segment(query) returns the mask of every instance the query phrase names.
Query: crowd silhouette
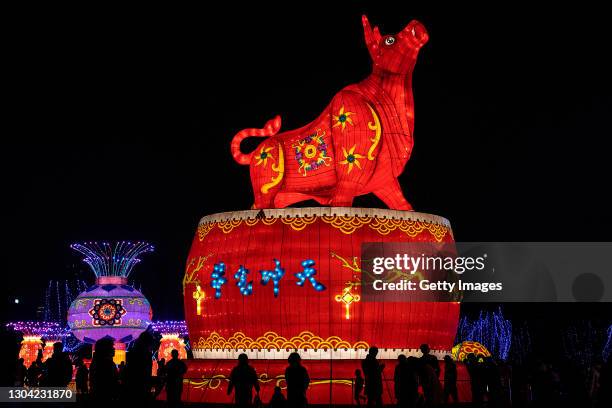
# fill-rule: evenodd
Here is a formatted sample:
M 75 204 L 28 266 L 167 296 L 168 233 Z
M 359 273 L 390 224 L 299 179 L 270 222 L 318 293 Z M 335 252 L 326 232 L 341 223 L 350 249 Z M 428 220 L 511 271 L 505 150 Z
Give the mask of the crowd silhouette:
M 178 351 L 172 350 L 170 361 L 158 360 L 157 376 L 152 376 L 153 336 L 148 332 L 142 333 L 127 353 L 125 363 L 117 365 L 113 359 L 115 353 L 114 342 L 107 337 L 96 342 L 89 368 L 81 356 L 73 358 L 64 352 L 62 343 L 54 343 L 52 355 L 44 361 L 41 349 L 37 357 L 27 368 L 23 358 L 19 358 L 19 338 L 15 333 L 2 332 L 1 357 L 0 365 L 9 369 L 0 370 L 0 386 L 42 386 L 65 387 L 73 380 L 80 406 L 102 407 L 131 405 L 140 407 L 159 406 L 178 407 L 182 406 L 183 382 L 187 369 L 185 362 L 179 359 Z M 488 357 L 469 354 L 464 362 L 469 378 L 470 401 L 463 401 L 461 406 L 482 407 L 596 407 L 612 407 L 612 372 L 611 361 L 597 363 L 590 367 L 580 367 L 568 360 L 552 363 L 536 357 L 523 364 L 514 365 Z M 400 355 L 392 373 L 385 377 L 385 365 L 378 360 L 378 348 L 371 347 L 352 380 L 354 404 L 358 406 L 379 407 L 391 397 L 399 408 L 451 406 L 459 404 L 458 370 L 456 362 L 449 356 L 444 357 L 442 367 L 426 343 L 420 347 L 421 357 Z M 241 354 L 228 379 L 227 395 L 233 395 L 233 403 L 240 407 L 255 407 L 267 405 L 273 408 L 297 407 L 304 408 L 308 406 L 308 392 L 311 381 L 308 371 L 297 352 L 289 354 L 284 378 L 286 387 L 276 386 L 270 400 L 264 403 L 260 397 L 260 382 L 255 368 L 250 365 L 247 354 Z M 166 402 L 155 401 L 164 388 L 166 392 Z

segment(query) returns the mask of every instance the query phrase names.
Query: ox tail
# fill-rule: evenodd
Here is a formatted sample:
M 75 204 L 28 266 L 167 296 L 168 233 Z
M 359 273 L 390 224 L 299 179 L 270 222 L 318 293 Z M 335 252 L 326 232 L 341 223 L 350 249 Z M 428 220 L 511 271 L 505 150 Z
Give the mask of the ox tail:
M 253 152 L 246 154 L 241 152 L 240 145 L 243 140 L 249 137 L 268 137 L 277 134 L 281 126 L 281 117 L 277 115 L 272 119 L 268 121 L 262 129 L 250 128 L 244 129 L 238 132 L 234 137 L 231 143 L 231 150 L 234 160 L 241 165 L 247 165 L 250 163 Z

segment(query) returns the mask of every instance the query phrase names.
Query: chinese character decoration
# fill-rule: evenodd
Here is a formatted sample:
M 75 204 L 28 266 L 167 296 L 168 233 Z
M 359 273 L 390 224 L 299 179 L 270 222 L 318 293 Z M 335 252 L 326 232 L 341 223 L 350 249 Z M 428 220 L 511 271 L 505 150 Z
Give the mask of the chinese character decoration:
M 302 271 L 295 274 L 298 279 L 297 285 L 302 287 L 307 279 L 316 291 L 322 291 L 326 289 L 326 287 L 315 279 L 314 275 L 316 275 L 316 270 L 313 266 L 315 265 L 315 261 L 311 259 L 308 259 L 301 262 L 303 269 Z
M 236 285 L 239 287 L 240 291 L 243 296 L 248 296 L 252 294 L 253 290 L 252 285 L 253 281 L 252 280 L 247 283 L 247 275 L 249 274 L 249 270 L 240 265 L 239 270 L 235 273 L 234 277 L 237 281 Z
M 262 276 L 261 283 L 262 285 L 266 285 L 271 279 L 273 282 L 273 289 L 274 297 L 278 297 L 279 291 L 279 283 L 282 277 L 284 276 L 285 272 L 284 268 L 281 268 L 281 264 L 279 260 L 274 259 L 275 267 L 273 271 L 264 270 L 260 271 Z
M 215 289 L 215 298 L 218 299 L 221 297 L 221 289 L 223 285 L 227 283 L 227 278 L 224 277 L 225 273 L 226 267 L 224 263 L 220 263 L 214 265 L 213 271 L 211 275 L 212 280 L 211 287 Z
M 202 302 L 205 298 L 205 293 L 206 292 L 202 291 L 201 287 L 198 283 L 196 286 L 196 291 L 193 292 L 193 298 L 196 302 L 196 313 L 197 315 L 201 315 L 202 309 L 201 304 Z

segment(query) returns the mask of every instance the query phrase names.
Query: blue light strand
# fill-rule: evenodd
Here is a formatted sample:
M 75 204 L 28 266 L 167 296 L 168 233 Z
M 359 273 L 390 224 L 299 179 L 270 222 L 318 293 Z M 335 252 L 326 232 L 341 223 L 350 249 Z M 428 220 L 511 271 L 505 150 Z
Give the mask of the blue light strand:
M 304 270 L 295 274 L 298 279 L 297 286 L 303 286 L 307 278 L 313 287 L 316 291 L 322 291 L 326 289 L 326 287 L 315 279 L 314 275 L 316 275 L 316 270 L 313 266 L 315 265 L 315 261 L 311 259 L 308 259 L 301 262 L 302 269 Z
M 566 358 L 582 367 L 590 367 L 601 359 L 609 357 L 612 346 L 612 340 L 610 337 L 612 333 L 611 325 L 607 327 L 591 320 L 580 320 L 574 322 L 563 330 L 561 341 Z
M 56 281 L 56 292 L 58 313 L 58 317 L 62 316 L 62 312 L 61 308 L 62 302 L 61 304 L 60 298 L 59 281 Z
M 610 357 L 612 353 L 612 325 L 610 325 L 607 330 L 607 339 L 602 351 L 603 362 L 607 362 Z
M 247 283 L 246 279 L 248 274 L 249 274 L 249 270 L 242 265 L 240 265 L 239 270 L 235 273 L 234 277 L 237 281 L 236 286 L 240 287 L 240 291 L 243 296 L 248 296 L 252 294 L 253 290 L 252 286 L 253 282 L 252 280 Z
M 215 289 L 215 298 L 217 299 L 221 298 L 222 292 L 221 294 L 221 289 L 223 285 L 227 283 L 227 278 L 224 277 L 226 268 L 225 264 L 221 262 L 221 263 L 214 265 L 213 271 L 211 274 L 212 281 L 210 286 Z
M 51 315 L 50 317 L 51 312 L 50 299 L 52 288 L 51 290 L 52 285 L 52 281 L 50 280 L 48 284 L 48 286 L 45 292 L 45 301 L 44 320 L 46 321 L 50 321 L 51 319 Z
M 65 280 L 61 281 L 49 280 L 44 296 L 44 309 L 42 317 L 45 321 L 54 322 L 65 324 L 69 307 L 78 294 L 84 291 L 87 287 L 86 281 L 80 280 L 74 281 Z
M 460 320 L 457 335 L 457 343 L 464 341 L 476 341 L 484 345 L 496 358 L 506 360 L 512 345 L 512 324 L 510 320 L 505 319 L 501 307 L 497 311 L 491 312 L 480 311 L 478 319 L 473 320 L 464 315 Z
M 271 279 L 273 282 L 273 288 L 274 298 L 278 297 L 279 291 L 279 283 L 282 278 L 285 274 L 285 269 L 281 268 L 281 264 L 279 260 L 274 259 L 275 267 L 273 271 L 265 270 L 261 270 L 260 272 L 262 276 L 261 283 L 262 285 L 266 285 Z
M 139 256 L 145 253 L 153 252 L 154 248 L 152 245 L 146 242 L 138 242 L 120 241 L 112 244 L 107 242 L 94 242 L 76 243 L 71 245 L 72 249 L 77 251 L 84 255 L 83 261 L 88 264 L 97 277 L 104 276 L 119 276 L 128 277 L 134 266 L 140 262 Z

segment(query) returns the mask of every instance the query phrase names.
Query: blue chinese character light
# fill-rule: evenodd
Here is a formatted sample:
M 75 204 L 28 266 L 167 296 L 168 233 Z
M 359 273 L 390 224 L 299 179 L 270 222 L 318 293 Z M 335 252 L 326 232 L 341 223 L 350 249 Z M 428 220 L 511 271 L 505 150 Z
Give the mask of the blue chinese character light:
M 279 289 L 279 283 L 280 279 L 285 275 L 285 271 L 280 265 L 280 261 L 274 258 L 275 266 L 274 271 L 261 270 L 260 272 L 262 276 L 261 284 L 266 285 L 271 279 L 273 282 L 273 287 L 274 297 L 278 297 Z
M 302 268 L 303 266 L 303 271 L 295 274 L 298 279 L 297 286 L 303 286 L 306 279 L 308 279 L 316 291 L 322 291 L 326 289 L 324 285 L 316 281 L 314 277 L 316 270 L 313 266 L 315 265 L 315 261 L 311 259 L 308 259 L 301 262 Z
M 249 270 L 240 265 L 239 269 L 238 269 L 233 278 L 239 281 L 235 284 L 240 288 L 240 291 L 243 296 L 247 296 L 252 294 L 252 286 L 253 280 L 247 283 L 246 279 L 248 274 L 249 274 Z
M 221 297 L 221 289 L 222 285 L 226 284 L 227 280 L 224 276 L 225 274 L 226 267 L 224 263 L 220 263 L 214 265 L 213 271 L 211 275 L 212 280 L 211 285 L 215 290 L 215 298 L 218 299 Z

